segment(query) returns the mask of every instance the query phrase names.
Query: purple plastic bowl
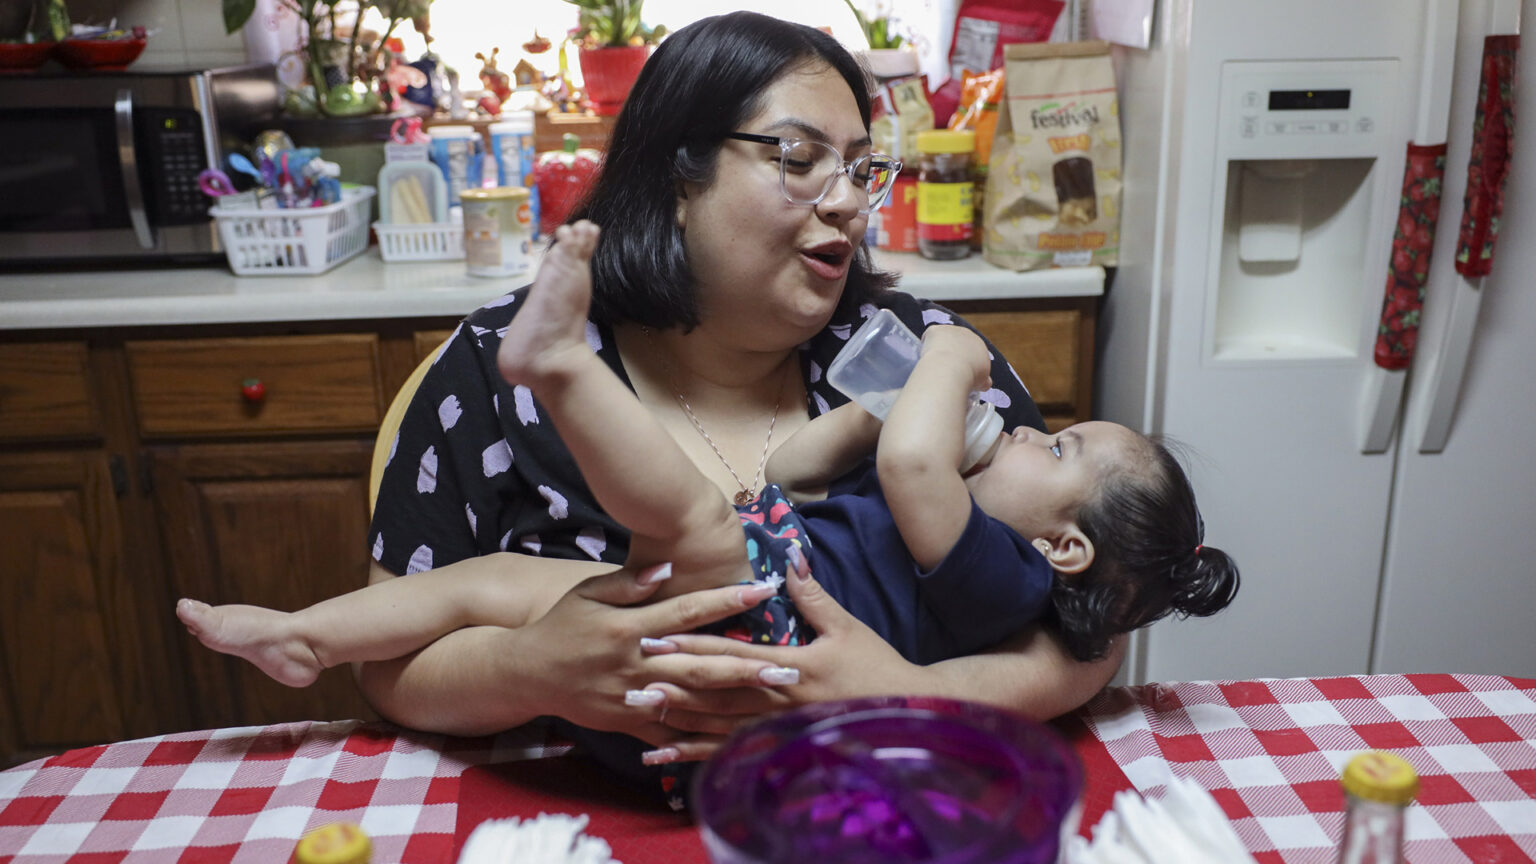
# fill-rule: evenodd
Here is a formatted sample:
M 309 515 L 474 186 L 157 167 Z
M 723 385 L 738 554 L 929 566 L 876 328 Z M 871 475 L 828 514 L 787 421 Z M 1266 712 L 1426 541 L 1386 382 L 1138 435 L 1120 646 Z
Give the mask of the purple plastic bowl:
M 692 807 L 713 864 L 1047 864 L 1057 861 L 1062 831 L 1075 832 L 1083 774 L 1076 753 L 1055 730 L 1015 714 L 977 704 L 933 698 L 889 697 L 812 705 L 739 731 L 701 768 L 694 781 Z

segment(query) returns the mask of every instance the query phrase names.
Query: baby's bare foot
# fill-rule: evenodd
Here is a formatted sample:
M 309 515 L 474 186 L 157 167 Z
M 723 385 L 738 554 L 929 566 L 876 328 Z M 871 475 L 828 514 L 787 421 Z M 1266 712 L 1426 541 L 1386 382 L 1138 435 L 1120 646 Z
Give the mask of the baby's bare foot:
M 578 352 L 590 355 L 592 351 L 585 341 L 585 330 L 592 289 L 590 264 L 600 230 L 593 222 L 582 220 L 572 225 L 561 225 L 555 232 L 555 242 L 545 255 L 534 283 L 512 322 L 498 350 L 498 367 L 509 383 L 535 385 L 545 376 L 562 372 L 570 361 L 583 359 Z
M 176 614 L 191 633 L 210 649 L 245 659 L 279 682 L 292 687 L 304 687 L 314 682 L 324 667 L 304 640 L 289 633 L 289 613 L 245 605 L 223 605 L 214 607 L 202 602 L 184 598 L 177 603 Z

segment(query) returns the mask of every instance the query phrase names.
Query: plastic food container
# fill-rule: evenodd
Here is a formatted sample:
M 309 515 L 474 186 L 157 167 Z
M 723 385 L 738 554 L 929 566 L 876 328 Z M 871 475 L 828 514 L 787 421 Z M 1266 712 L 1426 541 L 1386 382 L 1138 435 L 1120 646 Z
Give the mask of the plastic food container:
M 935 698 L 887 697 L 816 704 L 749 727 L 733 735 L 695 777 L 692 801 L 707 853 L 714 864 L 1048 864 L 1057 860 L 1063 837 L 1076 833 L 1083 773 L 1075 752 L 1055 730 L 1015 714 L 977 704 Z

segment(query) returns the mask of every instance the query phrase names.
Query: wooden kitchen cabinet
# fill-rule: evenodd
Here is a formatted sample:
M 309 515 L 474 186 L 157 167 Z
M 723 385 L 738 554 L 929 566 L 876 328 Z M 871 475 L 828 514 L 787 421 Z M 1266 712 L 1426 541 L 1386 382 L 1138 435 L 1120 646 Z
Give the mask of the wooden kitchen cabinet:
M 150 446 L 147 451 L 155 505 L 162 525 L 169 579 L 177 595 L 194 597 L 214 604 L 241 603 L 292 611 L 366 585 L 370 557 L 366 546 L 368 473 L 371 465 L 372 438 L 352 438 L 330 441 L 287 441 Z M 183 633 L 193 717 L 200 728 L 272 723 L 300 719 L 332 719 L 374 716 L 356 691 L 348 667 L 331 668 L 311 687 L 296 689 L 276 683 L 247 662 L 213 652 Z
M 104 419 L 114 413 L 109 391 L 85 341 L 0 343 L 0 547 L 6 551 L 0 558 L 0 768 L 66 749 L 186 726 L 186 718 L 173 694 L 163 634 L 144 628 L 144 610 L 159 603 L 159 580 L 136 580 L 134 563 L 142 546 L 130 538 L 122 505 L 130 492 L 129 467 Z
M 959 301 L 945 304 L 975 326 L 1009 359 L 1041 411 L 1049 431 L 1054 432 L 1071 425 L 1090 419 L 1097 297 L 1057 298 L 1026 301 Z

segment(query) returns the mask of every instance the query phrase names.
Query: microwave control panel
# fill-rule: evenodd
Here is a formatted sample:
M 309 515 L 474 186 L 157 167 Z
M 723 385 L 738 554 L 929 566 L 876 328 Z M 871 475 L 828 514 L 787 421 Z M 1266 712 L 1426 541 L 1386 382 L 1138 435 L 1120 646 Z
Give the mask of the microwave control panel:
M 138 154 L 142 161 L 141 176 L 147 178 L 146 202 L 155 224 L 166 225 L 196 224 L 207 221 L 211 203 L 198 186 L 198 175 L 208 166 L 204 146 L 202 117 L 196 111 L 181 109 L 147 108 L 140 111 Z

